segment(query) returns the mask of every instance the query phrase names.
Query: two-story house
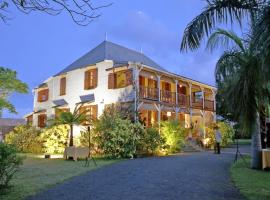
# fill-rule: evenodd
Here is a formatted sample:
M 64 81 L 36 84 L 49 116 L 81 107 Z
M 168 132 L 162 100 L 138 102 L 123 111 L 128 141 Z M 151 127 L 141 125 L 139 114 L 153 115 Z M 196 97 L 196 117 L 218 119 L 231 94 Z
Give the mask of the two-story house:
M 123 103 L 133 105 L 134 111 L 138 110 L 146 125 L 150 126 L 155 123 L 159 123 L 161 120 L 176 119 L 182 122 L 183 126 L 188 127 L 192 124 L 196 126 L 203 126 L 215 121 L 215 98 L 216 88 L 212 86 L 169 72 L 142 53 L 138 52 L 108 41 L 104 41 L 96 47 L 87 53 L 57 74 L 49 78 L 34 89 L 34 108 L 33 112 L 26 116 L 28 122 L 32 122 L 33 125 L 41 128 L 46 126 L 46 122 L 49 118 L 53 118 L 61 112 L 69 110 L 73 111 L 76 105 L 83 103 L 84 107 L 88 112 L 86 113 L 93 117 L 97 117 L 101 115 L 105 106 L 114 103 Z

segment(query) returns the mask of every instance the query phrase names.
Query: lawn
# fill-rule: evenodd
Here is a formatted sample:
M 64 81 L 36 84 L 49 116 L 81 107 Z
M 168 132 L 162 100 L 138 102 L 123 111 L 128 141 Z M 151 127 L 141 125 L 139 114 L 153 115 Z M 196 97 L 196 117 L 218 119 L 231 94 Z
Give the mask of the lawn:
M 248 166 L 242 161 L 244 160 L 239 160 L 238 162 L 232 165 L 231 169 L 231 173 L 232 179 L 236 186 L 245 197 L 249 200 L 269 200 L 270 198 L 270 171 L 267 171 L 253 170 L 249 168 L 250 164 L 250 157 L 246 157 L 246 160 L 248 164 Z
M 47 188 L 60 183 L 74 176 L 76 176 L 101 167 L 107 165 L 120 161 L 121 160 L 112 160 L 100 158 L 96 159 L 98 165 L 96 168 L 91 161 L 89 167 L 84 167 L 85 161 L 77 161 L 65 160 L 60 158 L 56 159 L 49 159 L 39 158 L 32 155 L 28 155 L 24 162 L 20 170 L 12 181 L 12 187 L 8 193 L 4 195 L 0 196 L 0 199 L 11 200 L 23 199 L 28 196 L 32 195 Z

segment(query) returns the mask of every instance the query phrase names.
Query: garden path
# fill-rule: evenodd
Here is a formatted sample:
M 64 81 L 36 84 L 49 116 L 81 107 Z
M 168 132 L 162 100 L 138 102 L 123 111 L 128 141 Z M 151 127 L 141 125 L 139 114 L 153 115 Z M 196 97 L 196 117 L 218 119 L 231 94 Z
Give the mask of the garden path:
M 33 200 L 75 200 L 79 199 L 86 200 L 165 200 L 175 200 L 173 199 L 190 200 L 196 199 L 203 200 L 234 200 L 243 199 L 236 188 L 234 187 L 229 174 L 229 168 L 234 158 L 235 149 L 225 151 L 220 155 L 213 154 L 212 152 L 204 152 L 163 157 L 156 157 L 128 160 L 119 163 L 104 167 L 80 176 L 73 178 L 66 182 L 29 198 Z

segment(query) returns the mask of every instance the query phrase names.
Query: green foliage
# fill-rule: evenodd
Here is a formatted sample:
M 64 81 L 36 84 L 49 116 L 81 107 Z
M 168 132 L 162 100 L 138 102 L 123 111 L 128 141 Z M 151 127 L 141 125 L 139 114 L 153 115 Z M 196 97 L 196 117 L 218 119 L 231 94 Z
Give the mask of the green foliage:
M 180 125 L 177 121 L 171 120 L 167 121 L 165 121 L 161 123 L 161 133 L 165 140 L 165 143 L 167 147 L 169 153 L 175 153 L 180 151 L 182 146 L 184 142 L 184 137 L 185 129 L 182 127 Z
M 42 129 L 40 135 L 40 139 L 42 142 L 42 151 L 45 153 L 51 154 L 58 153 L 63 153 L 65 148 L 67 145 L 68 135 L 69 131 L 69 127 L 66 125 L 57 125 L 55 126 L 54 126 Z
M 23 152 L 34 153 L 38 153 L 42 152 L 42 144 L 39 138 L 39 131 L 34 127 L 27 125 L 20 125 L 16 127 L 11 131 L 11 132 L 6 135 L 5 139 L 5 143 L 14 145 L 19 151 Z
M 165 139 L 160 135 L 158 129 L 154 127 L 148 127 L 150 128 L 146 128 L 146 130 L 142 132 L 144 134 L 142 135 L 141 135 L 137 149 L 137 151 L 145 152 L 148 154 L 154 154 L 158 152 L 158 151 L 162 149 L 165 143 Z
M 112 109 L 105 109 L 103 114 L 95 124 L 95 133 L 94 140 L 98 145 L 99 149 L 102 149 L 103 153 L 111 157 L 118 158 L 128 158 L 133 157 L 136 152 L 136 147 L 138 143 L 140 138 L 143 134 L 144 130 L 143 126 L 139 123 L 133 123 L 127 119 L 122 119 L 118 113 L 112 111 Z
M 0 67 L 0 118 L 4 109 L 8 109 L 7 110 L 12 113 L 16 113 L 15 107 L 8 101 L 8 97 L 13 93 L 15 92 L 22 93 L 26 93 L 28 92 L 28 88 L 27 84 L 22 82 L 18 79 L 17 78 L 17 72 L 10 69 L 2 67 Z
M 12 179 L 14 175 L 18 170 L 19 166 L 22 164 L 23 158 L 17 155 L 17 151 L 15 147 L 7 144 L 3 143 L 0 142 L 0 193 L 2 193 L 4 189 L 6 189 L 9 185 L 10 180 Z
M 221 145 L 222 147 L 226 147 L 228 144 L 232 143 L 233 137 L 234 139 L 235 132 L 232 126 L 229 124 L 225 122 L 218 122 L 217 125 L 219 128 L 220 134 L 221 132 L 222 140 Z M 209 146 L 213 147 L 215 143 L 215 132 L 214 128 L 215 124 L 213 124 L 208 127 L 206 127 L 206 137 L 210 139 L 209 142 Z
M 69 146 L 73 146 L 74 141 L 73 136 L 73 126 L 76 125 L 80 125 L 85 122 L 89 122 L 92 120 L 85 115 L 86 111 L 82 112 L 80 112 L 80 108 L 84 105 L 82 104 L 80 104 L 76 106 L 73 112 L 62 112 L 58 118 L 51 120 L 51 124 L 54 125 L 68 125 L 70 129 Z

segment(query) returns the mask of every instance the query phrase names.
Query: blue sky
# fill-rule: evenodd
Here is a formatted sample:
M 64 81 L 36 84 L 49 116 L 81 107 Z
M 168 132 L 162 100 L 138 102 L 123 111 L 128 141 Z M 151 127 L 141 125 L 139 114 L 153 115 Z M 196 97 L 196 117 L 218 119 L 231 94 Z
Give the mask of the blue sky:
M 186 1 L 174 0 L 167 1 L 145 0 L 111 0 L 115 3 L 113 5 L 100 11 L 102 16 L 86 27 L 76 25 L 70 18 L 67 13 L 63 13 L 57 16 L 51 16 L 41 13 L 34 12 L 28 15 L 20 13 L 15 10 L 11 9 L 11 15 L 13 19 L 9 21 L 7 25 L 0 23 L 1 41 L 0 66 L 4 66 L 16 70 L 20 79 L 28 84 L 30 89 L 29 94 L 25 95 L 19 94 L 12 95 L 10 99 L 18 111 L 18 115 L 13 115 L 5 112 L 3 117 L 21 117 L 25 114 L 32 111 L 33 107 L 33 97 L 31 91 L 33 88 L 50 76 L 55 74 L 104 40 L 106 31 L 108 40 L 128 47 L 140 51 L 141 47 L 143 52 L 162 66 L 171 71 L 209 84 L 214 85 L 214 71 L 215 63 L 218 57 L 218 53 L 213 54 L 204 50 L 204 48 L 192 53 L 180 53 L 179 48 L 183 31 L 186 26 L 201 10 L 205 6 L 205 2 L 200 0 L 190 0 Z M 112 2 L 108 0 L 104 2 Z

